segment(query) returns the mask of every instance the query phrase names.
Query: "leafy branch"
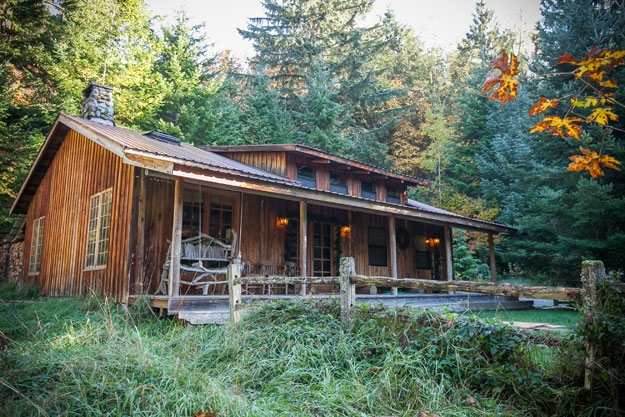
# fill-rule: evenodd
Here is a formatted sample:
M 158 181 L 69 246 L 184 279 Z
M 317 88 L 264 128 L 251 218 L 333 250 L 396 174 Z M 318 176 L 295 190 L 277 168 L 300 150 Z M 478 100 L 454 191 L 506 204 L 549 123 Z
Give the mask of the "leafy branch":
M 531 129 L 529 133 L 544 132 L 563 138 L 567 136 L 579 140 L 583 129 L 579 123 L 594 124 L 604 129 L 601 149 L 598 153 L 579 146 L 582 155 L 575 155 L 568 157 L 572 161 L 567 169 L 571 171 L 587 170 L 593 178 L 605 175 L 602 167 L 618 170 L 619 161 L 608 155 L 603 154 L 603 138 L 607 129 L 622 132 L 625 131 L 609 124 L 619 120 L 619 116 L 613 112 L 613 106 L 625 109 L 625 105 L 614 99 L 614 91 L 619 88 L 615 80 L 607 78 L 608 70 L 613 72 L 617 66 L 624 66 L 625 51 L 599 50 L 593 46 L 582 60 L 576 60 L 567 52 L 558 58 L 556 65 L 569 64 L 575 67 L 573 70 L 542 75 L 538 77 L 565 76 L 572 76 L 584 86 L 576 94 L 550 99 L 540 96 L 538 102 L 529 109 L 529 117 L 545 113 L 550 109 L 556 109 L 560 103 L 567 99 L 571 101 L 564 117 L 552 115 L 546 116 Z M 507 53 L 503 50 L 501 55 L 492 60 L 492 70 L 488 73 L 482 88 L 482 95 L 495 88 L 489 100 L 500 99 L 500 105 L 515 99 L 518 92 L 519 83 L 516 77 L 520 72 L 517 57 L 511 53 L 509 63 Z M 582 115 L 574 109 L 592 109 L 589 115 Z

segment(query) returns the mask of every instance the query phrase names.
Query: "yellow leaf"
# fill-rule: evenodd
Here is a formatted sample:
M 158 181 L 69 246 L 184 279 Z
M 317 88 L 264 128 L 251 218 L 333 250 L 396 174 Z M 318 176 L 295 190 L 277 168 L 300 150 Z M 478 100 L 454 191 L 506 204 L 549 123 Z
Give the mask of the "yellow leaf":
M 593 97 L 587 97 L 583 100 L 576 100 L 572 99 L 571 101 L 573 105 L 573 106 L 578 107 L 586 108 L 592 106 L 597 106 L 598 102 L 597 98 Z
M 574 172 L 586 169 L 594 179 L 605 174 L 601 167 L 602 164 L 607 168 L 618 170 L 621 170 L 615 165 L 620 165 L 620 162 L 608 155 L 599 156 L 596 152 L 581 147 L 579 148 L 583 155 L 574 155 L 568 158 L 572 161 L 566 170 Z
M 535 104 L 530 108 L 529 112 L 529 116 L 531 116 L 544 113 L 548 108 L 556 108 L 560 100 L 556 99 L 549 100 L 543 97 L 539 97 L 539 103 Z
M 603 125 L 607 125 L 610 120 L 614 121 L 618 121 L 618 116 L 612 112 L 610 107 L 603 108 L 598 108 L 594 109 L 590 116 L 587 117 L 586 122 L 596 121 L 595 122 Z
M 567 118 L 563 119 L 557 116 L 548 116 L 534 126 L 530 131 L 530 133 L 541 132 L 552 133 L 553 135 L 557 135 L 564 138 L 564 131 L 566 128 L 566 135 L 579 140 L 580 139 L 581 127 L 573 123 L 576 122 L 583 122 L 584 120 L 577 117 Z
M 486 79 L 482 87 L 482 94 L 486 93 L 498 84 L 499 86 L 490 97 L 491 101 L 496 99 L 500 100 L 500 105 L 502 105 L 507 101 L 513 101 L 518 93 L 519 82 L 514 77 L 520 73 L 518 66 L 518 59 L 514 54 L 510 53 L 510 62 L 508 65 L 508 56 L 506 52 L 502 50 L 502 55 L 492 60 L 492 70 L 488 72 Z
M 603 77 L 606 73 L 604 68 L 608 67 L 613 70 L 615 66 L 624 64 L 623 57 L 625 57 L 625 51 L 611 51 L 607 49 L 599 50 L 593 46 L 582 60 L 576 60 L 567 52 L 558 58 L 556 65 L 567 63 L 578 67 L 574 72 L 578 78 L 585 77 L 589 78 L 597 82 L 600 86 L 604 87 L 617 88 L 614 80 L 609 80 L 603 83 Z

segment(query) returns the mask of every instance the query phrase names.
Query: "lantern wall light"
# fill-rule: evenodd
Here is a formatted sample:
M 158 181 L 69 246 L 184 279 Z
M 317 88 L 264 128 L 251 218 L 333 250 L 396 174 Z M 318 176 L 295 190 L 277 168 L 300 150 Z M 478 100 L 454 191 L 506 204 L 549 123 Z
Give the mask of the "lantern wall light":
M 341 237 L 350 237 L 351 229 L 351 227 L 349 226 L 342 226 L 340 229 L 340 233 Z
M 276 226 L 279 228 L 283 228 L 287 226 L 289 222 L 288 218 L 284 217 L 278 217 L 276 222 Z

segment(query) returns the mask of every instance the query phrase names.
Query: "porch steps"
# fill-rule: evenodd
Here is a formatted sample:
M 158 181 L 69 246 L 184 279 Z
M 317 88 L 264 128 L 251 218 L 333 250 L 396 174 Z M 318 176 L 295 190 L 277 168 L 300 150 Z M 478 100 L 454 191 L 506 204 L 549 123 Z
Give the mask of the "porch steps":
M 219 324 L 227 324 L 230 320 L 230 315 L 229 310 L 221 310 L 182 310 L 177 313 L 178 319 L 192 325 Z

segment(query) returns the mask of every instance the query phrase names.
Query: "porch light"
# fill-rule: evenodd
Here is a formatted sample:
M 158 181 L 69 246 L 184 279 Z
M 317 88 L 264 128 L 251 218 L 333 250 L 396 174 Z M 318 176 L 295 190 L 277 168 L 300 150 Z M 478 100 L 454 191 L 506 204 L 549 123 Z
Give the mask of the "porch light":
M 344 238 L 346 237 L 350 237 L 351 229 L 351 227 L 349 226 L 342 226 L 340 229 L 340 236 Z
M 287 226 L 289 222 L 288 218 L 284 217 L 278 217 L 276 222 L 276 226 L 279 228 L 283 228 Z
M 438 238 L 429 238 L 425 240 L 425 243 L 430 246 L 433 247 L 439 244 L 440 243 L 440 239 Z

